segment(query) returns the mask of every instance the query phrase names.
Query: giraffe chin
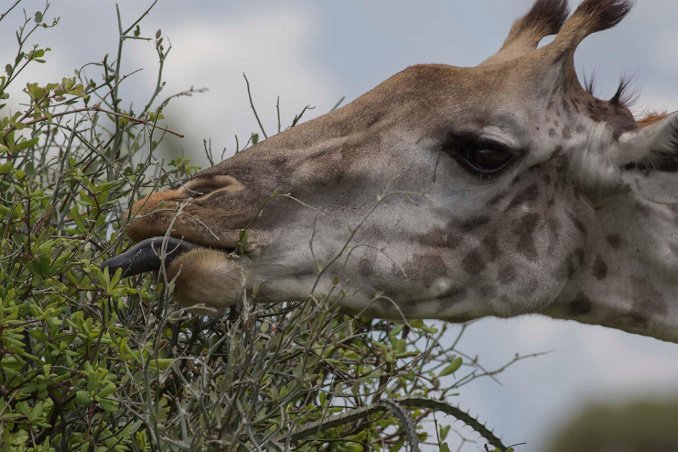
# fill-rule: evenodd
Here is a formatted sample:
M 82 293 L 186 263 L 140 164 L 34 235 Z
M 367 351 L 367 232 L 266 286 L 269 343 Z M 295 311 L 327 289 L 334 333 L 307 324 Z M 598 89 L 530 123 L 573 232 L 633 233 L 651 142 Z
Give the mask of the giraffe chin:
M 173 296 L 175 301 L 192 313 L 200 315 L 217 316 L 222 314 L 227 307 L 238 303 L 244 292 L 247 271 L 240 263 L 221 250 L 200 247 L 192 249 L 182 254 L 172 261 L 167 268 L 167 274 L 168 280 L 174 282 Z

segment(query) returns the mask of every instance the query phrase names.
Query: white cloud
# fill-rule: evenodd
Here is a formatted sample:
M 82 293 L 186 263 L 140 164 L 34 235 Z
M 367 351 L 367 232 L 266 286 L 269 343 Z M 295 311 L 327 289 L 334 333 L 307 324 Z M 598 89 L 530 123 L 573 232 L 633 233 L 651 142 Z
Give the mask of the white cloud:
M 242 73 L 246 73 L 251 85 L 255 105 L 269 137 L 277 132 L 275 102 L 279 95 L 283 129 L 306 104 L 317 106 L 316 111 L 309 111 L 305 118 L 324 113 L 340 97 L 332 88 L 331 75 L 327 74 L 321 62 L 313 59 L 313 24 L 317 21 L 311 11 L 297 8 L 281 11 L 269 11 L 225 18 L 190 17 L 180 24 L 162 28 L 169 36 L 173 46 L 167 61 L 167 86 L 163 94 L 167 95 L 193 86 L 197 88 L 206 87 L 209 91 L 189 99 L 183 98 L 172 104 L 167 111 L 168 118 L 178 122 L 174 126 L 187 136 L 181 143 L 186 151 L 202 153 L 202 138 L 212 138 L 215 152 L 227 145 L 230 154 L 234 149 L 233 134 L 238 133 L 241 142 L 247 140 L 250 132 L 258 132 L 259 128 L 251 111 Z M 135 65 L 148 67 L 155 57 L 146 47 L 134 54 Z M 155 83 L 154 69 L 146 69 L 143 75 L 147 93 Z

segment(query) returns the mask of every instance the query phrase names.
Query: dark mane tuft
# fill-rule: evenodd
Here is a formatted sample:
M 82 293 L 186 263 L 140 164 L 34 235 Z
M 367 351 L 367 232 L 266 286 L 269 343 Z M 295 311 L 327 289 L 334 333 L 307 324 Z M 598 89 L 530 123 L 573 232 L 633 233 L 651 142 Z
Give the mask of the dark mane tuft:
M 622 78 L 620 79 L 618 87 L 615 93 L 609 102 L 615 105 L 623 106 L 629 108 L 633 104 L 636 99 L 635 95 L 630 89 L 631 79 L 622 75 Z
M 524 31 L 529 29 L 534 30 L 541 30 L 545 36 L 557 34 L 565 22 L 569 14 L 568 4 L 568 0 L 537 0 L 534 4 L 531 9 L 523 18 L 520 24 L 521 26 L 519 31 Z
M 609 100 L 610 103 L 616 106 L 621 106 L 626 108 L 630 108 L 636 100 L 636 94 L 631 91 L 630 87 L 632 79 L 622 75 L 615 93 Z M 584 87 L 587 93 L 594 97 L 595 97 L 595 73 L 593 73 L 589 76 L 584 75 Z
M 594 97 L 595 97 L 594 90 L 595 92 L 595 73 L 591 73 L 591 74 L 588 78 L 585 74 L 584 77 L 584 87 L 587 93 Z
M 587 18 L 590 22 L 590 33 L 606 30 L 615 26 L 624 19 L 624 18 L 630 11 L 634 5 L 634 0 L 584 0 L 576 10 L 575 15 Z

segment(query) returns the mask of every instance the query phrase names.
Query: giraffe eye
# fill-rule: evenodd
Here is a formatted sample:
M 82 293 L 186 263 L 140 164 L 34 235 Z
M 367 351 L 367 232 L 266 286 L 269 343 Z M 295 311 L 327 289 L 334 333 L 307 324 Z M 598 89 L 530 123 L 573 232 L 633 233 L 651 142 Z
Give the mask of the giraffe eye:
M 457 161 L 466 170 L 478 176 L 487 178 L 494 176 L 506 167 L 513 160 L 514 155 L 508 147 L 500 143 L 493 141 L 479 139 L 473 136 L 456 136 L 452 135 L 442 144 L 442 149 Z
M 465 163 L 472 169 L 484 174 L 493 174 L 501 170 L 511 161 L 512 157 L 511 153 L 502 146 L 498 146 L 495 144 L 481 144 L 478 146 L 473 146 L 463 150 L 461 156 Z
M 492 178 L 509 165 L 515 156 L 514 152 L 506 145 L 493 140 L 484 139 L 472 134 L 463 134 L 449 133 L 441 144 L 440 149 L 454 159 L 460 164 L 462 168 L 476 176 L 483 178 Z

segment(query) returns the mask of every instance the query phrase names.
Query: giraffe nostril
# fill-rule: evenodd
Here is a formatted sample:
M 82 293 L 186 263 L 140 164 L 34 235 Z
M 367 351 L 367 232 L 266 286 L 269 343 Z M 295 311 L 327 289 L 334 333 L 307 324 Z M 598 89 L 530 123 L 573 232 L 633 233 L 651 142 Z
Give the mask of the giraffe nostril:
M 198 176 L 185 183 L 181 189 L 184 193 L 194 198 L 201 197 L 219 191 L 236 192 L 245 188 L 238 180 L 231 176 L 223 175 L 206 175 L 204 176 Z

